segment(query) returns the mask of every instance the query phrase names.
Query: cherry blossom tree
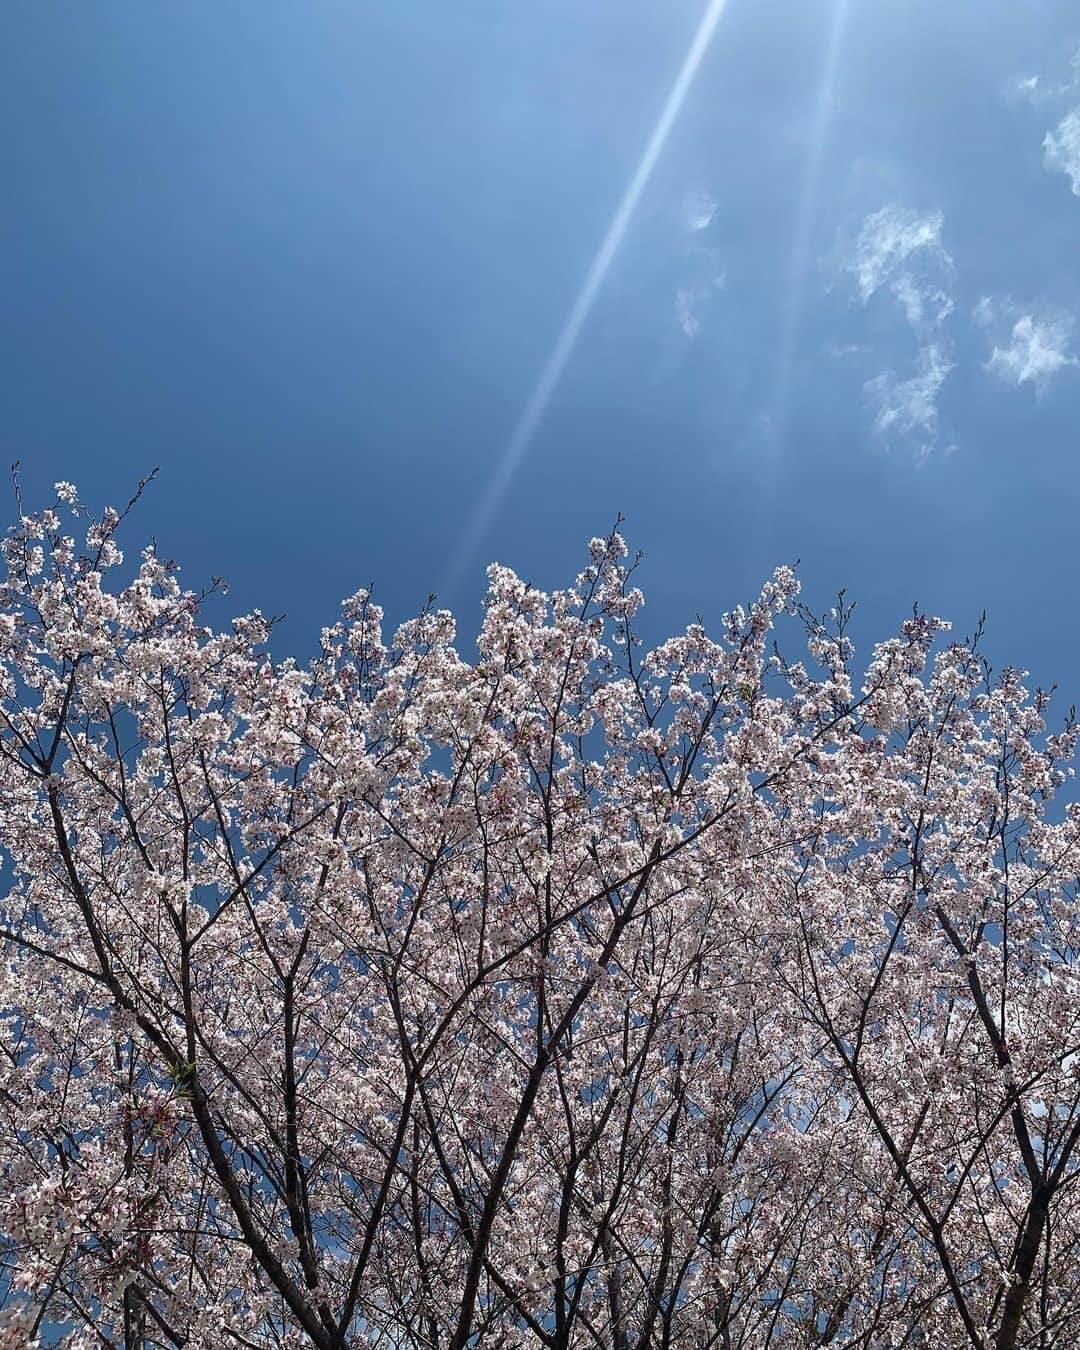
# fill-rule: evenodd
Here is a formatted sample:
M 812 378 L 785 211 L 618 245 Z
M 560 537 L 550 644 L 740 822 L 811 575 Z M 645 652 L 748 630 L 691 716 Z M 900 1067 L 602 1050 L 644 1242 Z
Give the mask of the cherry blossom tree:
M 784 567 L 712 637 L 698 623 L 646 653 L 633 625 L 643 600 L 619 530 L 591 542 L 588 563 L 569 587 L 546 595 L 493 565 L 474 656 L 457 651 L 452 616 L 431 604 L 387 640 L 370 593 L 353 594 L 308 665 L 270 657 L 271 622 L 255 612 L 220 632 L 205 623 L 208 595 L 189 592 L 152 547 L 125 565 L 118 542 L 130 509 L 91 516 L 65 482 L 49 509 L 21 515 L 5 540 L 0 629 L 0 833 L 6 893 L 0 903 L 0 1221 L 5 1237 L 0 1346 L 148 1347 L 553 1347 L 1073 1346 L 1080 1335 L 1078 808 L 1050 805 L 1067 774 L 1077 729 L 1046 730 L 1047 695 L 985 665 L 979 639 L 949 643 L 945 624 L 915 612 L 856 675 L 845 601 L 820 621 L 799 605 L 796 576 Z M 801 662 L 781 655 L 775 632 L 786 624 L 805 640 Z

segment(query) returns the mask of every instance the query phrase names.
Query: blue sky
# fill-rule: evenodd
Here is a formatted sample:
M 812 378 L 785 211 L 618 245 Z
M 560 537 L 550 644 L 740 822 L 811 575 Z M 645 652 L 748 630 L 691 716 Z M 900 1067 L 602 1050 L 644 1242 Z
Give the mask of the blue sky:
M 224 573 L 232 607 L 290 613 L 280 646 L 303 656 L 343 596 L 372 581 L 392 620 L 407 617 L 433 589 L 458 613 L 464 650 L 477 622 L 485 562 L 505 561 L 539 586 L 561 584 L 578 569 L 586 540 L 625 513 L 629 540 L 645 550 L 646 632 L 655 637 L 748 598 L 777 563 L 799 558 L 809 601 L 823 607 L 842 585 L 859 601 L 862 639 L 884 637 L 916 601 L 967 630 L 986 607 L 989 649 L 1078 701 L 1075 433 L 1080 412 L 1080 10 L 1043 0 L 542 0 L 462 0 L 63 4 L 38 0 L 9 9 L 0 66 L 1 454 L 21 459 L 31 500 L 65 477 L 95 501 L 120 500 L 148 467 L 163 466 L 140 520 L 195 584 Z

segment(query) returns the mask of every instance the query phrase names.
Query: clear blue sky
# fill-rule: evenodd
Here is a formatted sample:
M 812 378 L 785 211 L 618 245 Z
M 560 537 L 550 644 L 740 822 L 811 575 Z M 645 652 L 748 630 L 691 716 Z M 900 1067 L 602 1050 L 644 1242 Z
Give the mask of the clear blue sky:
M 624 511 L 630 540 L 646 550 L 647 631 L 654 636 L 748 598 L 776 563 L 799 558 L 810 602 L 824 606 L 841 585 L 861 602 L 860 635 L 883 637 L 916 600 L 966 630 L 987 607 L 990 649 L 1080 702 L 1076 537 L 1080 334 L 1080 9 L 1061 0 L 733 0 L 710 7 L 705 0 L 394 0 L 34 2 L 8 6 L 0 65 L 1 454 L 22 460 L 30 499 L 67 477 L 95 502 L 120 500 L 151 465 L 163 467 L 133 537 L 153 531 L 191 583 L 226 574 L 233 608 L 289 612 L 283 647 L 304 656 L 344 595 L 373 580 L 391 619 L 406 618 L 433 589 L 458 612 L 465 651 L 478 616 L 484 563 L 498 558 L 542 586 L 564 582 L 582 562 L 585 541 Z

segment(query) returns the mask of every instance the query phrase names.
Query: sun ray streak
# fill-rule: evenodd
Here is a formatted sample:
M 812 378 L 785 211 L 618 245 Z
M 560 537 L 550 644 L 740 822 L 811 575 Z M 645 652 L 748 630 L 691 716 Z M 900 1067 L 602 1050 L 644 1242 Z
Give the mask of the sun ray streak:
M 637 206 L 675 124 L 728 0 L 710 0 L 641 158 L 617 208 L 551 352 L 533 388 L 454 555 L 441 588 L 445 594 L 458 586 L 527 452 L 538 427 L 550 403 L 629 226 Z
M 822 165 L 833 113 L 835 91 L 849 0 L 834 0 L 827 50 L 816 103 L 794 233 L 781 326 L 770 411 L 774 461 L 781 451 L 789 409 L 795 349 L 804 305 L 810 246 L 817 215 Z

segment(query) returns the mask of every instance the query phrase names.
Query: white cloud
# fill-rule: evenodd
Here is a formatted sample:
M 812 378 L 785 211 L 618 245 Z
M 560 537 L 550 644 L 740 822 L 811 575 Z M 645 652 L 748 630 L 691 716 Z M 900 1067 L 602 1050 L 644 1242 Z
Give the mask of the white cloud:
M 1073 194 L 1080 197 L 1080 107 L 1064 116 L 1054 130 L 1047 132 L 1043 140 L 1044 164 L 1049 171 L 1066 173 L 1070 178 Z
M 941 289 L 933 286 L 921 286 L 910 276 L 904 273 L 892 283 L 891 290 L 904 310 L 907 321 L 916 330 L 938 327 L 952 312 L 954 307 L 952 299 Z
M 1075 91 L 1080 84 L 1080 48 L 1071 57 L 1070 66 L 1071 73 L 1068 78 L 1054 82 L 1037 74 L 1015 77 L 1009 82 L 1006 92 L 1011 99 L 1023 101 L 1037 107 L 1065 99 Z
M 676 318 L 684 333 L 691 338 L 695 337 L 701 329 L 706 311 L 714 292 L 723 288 L 726 283 L 726 274 L 720 273 L 707 280 L 699 281 L 678 288 L 675 297 Z
M 1024 314 L 1013 324 L 1009 346 L 995 346 L 985 367 L 1003 381 L 1017 385 L 1027 382 L 1034 384 L 1037 395 L 1044 394 L 1052 379 L 1063 370 L 1080 366 L 1080 361 L 1069 349 L 1073 326 L 1071 317 L 1063 315 L 1037 317 L 1033 314 Z
M 1017 77 L 1010 82 L 1009 91 L 1014 97 L 1018 97 L 1033 102 L 1039 101 L 1044 94 L 1037 74 L 1026 77 Z
M 1040 108 L 1061 100 L 1073 92 L 1077 82 L 1075 76 L 1068 81 L 1057 83 L 1050 83 L 1036 75 L 1017 77 L 1010 82 L 1006 92 L 1009 99 L 1014 102 L 1025 102 L 1035 108 Z
M 972 313 L 973 322 L 979 327 L 987 328 L 994 322 L 996 314 L 996 306 L 991 296 L 982 296 L 973 308 Z
M 943 243 L 943 216 L 940 210 L 920 213 L 894 202 L 865 218 L 846 266 L 865 305 L 878 291 L 887 290 L 897 304 L 918 342 L 914 374 L 904 379 L 891 369 L 864 383 L 864 394 L 873 412 L 875 433 L 886 445 L 903 444 L 912 448 L 920 461 L 939 448 L 939 398 L 943 384 L 953 368 L 952 344 L 940 331 L 955 307 L 947 286 L 953 262 Z
M 704 188 L 686 193 L 682 201 L 680 221 L 684 234 L 681 246 L 682 261 L 674 298 L 675 320 L 687 338 L 694 338 L 701 332 L 714 293 L 726 285 L 726 276 L 718 249 L 708 230 L 718 210 L 717 199 Z
M 941 211 L 933 211 L 922 215 L 895 202 L 866 217 L 856 240 L 854 256 L 848 263 L 846 269 L 854 274 L 861 299 L 865 302 L 886 282 L 896 277 L 915 254 L 947 267 L 952 261 L 942 243 L 943 217 Z
M 707 191 L 700 191 L 689 195 L 686 201 L 684 220 L 686 228 L 690 233 L 698 233 L 708 228 L 715 216 L 718 205 L 717 200 Z
M 680 326 L 685 334 L 689 337 L 695 337 L 700 330 L 702 323 L 702 317 L 700 311 L 700 294 L 697 288 L 691 287 L 681 287 L 677 290 L 675 300 L 676 316 Z
M 947 346 L 942 343 L 929 343 L 918 353 L 915 376 L 900 380 L 893 371 L 888 371 L 865 383 L 864 392 L 874 412 L 874 428 L 887 445 L 899 440 L 913 446 L 919 459 L 924 459 L 938 447 L 939 425 L 938 399 L 943 385 L 953 367 Z

